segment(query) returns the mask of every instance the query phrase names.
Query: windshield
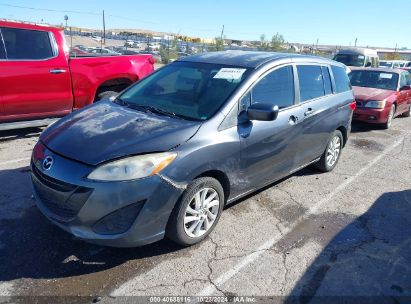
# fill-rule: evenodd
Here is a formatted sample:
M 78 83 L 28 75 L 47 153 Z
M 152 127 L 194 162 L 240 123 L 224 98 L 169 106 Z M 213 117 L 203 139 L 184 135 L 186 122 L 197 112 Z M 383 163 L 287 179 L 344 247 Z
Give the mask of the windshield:
M 392 63 L 391 62 L 387 62 L 381 61 L 380 62 L 379 66 L 382 67 L 387 67 L 391 68 L 392 67 Z
M 395 91 L 397 90 L 398 82 L 399 77 L 397 73 L 384 72 L 376 71 L 370 71 L 359 70 L 353 71 L 349 74 L 350 81 L 353 86 L 375 88 L 387 90 L 391 90 Z
M 364 55 L 360 55 L 344 54 L 337 54 L 334 58 L 334 60 L 342 63 L 348 66 L 352 66 L 361 67 L 365 66 L 365 59 L 366 59 Z
M 176 62 L 166 66 L 133 86 L 117 98 L 125 105 L 140 109 L 144 108 L 165 114 L 168 113 L 171 115 L 193 120 L 207 120 L 215 114 L 238 87 L 248 74 L 249 70 L 242 68 L 203 63 L 185 62 Z

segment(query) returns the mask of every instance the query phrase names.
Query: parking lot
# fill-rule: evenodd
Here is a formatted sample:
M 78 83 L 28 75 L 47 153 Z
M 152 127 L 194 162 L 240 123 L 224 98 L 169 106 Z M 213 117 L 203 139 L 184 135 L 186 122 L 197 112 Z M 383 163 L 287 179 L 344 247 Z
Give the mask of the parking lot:
M 182 248 L 167 240 L 140 248 L 123 249 L 99 247 L 75 239 L 52 224 L 37 210 L 31 197 L 29 158 L 41 129 L 16 130 L 1 133 L 0 146 L 0 209 L 0 296 L 84 296 L 92 298 L 76 298 L 79 302 L 123 300 L 122 296 L 166 296 L 223 295 L 231 299 L 236 295 L 288 297 L 289 301 L 309 302 L 311 295 L 332 296 L 370 296 L 385 295 L 390 297 L 411 296 L 411 157 L 411 118 L 397 118 L 389 130 L 355 124 L 348 144 L 336 169 L 332 173 L 321 174 L 310 169 L 305 169 L 293 175 L 227 207 L 215 231 L 204 242 L 189 248 Z M 406 298 L 398 298 L 398 303 L 404 302 Z

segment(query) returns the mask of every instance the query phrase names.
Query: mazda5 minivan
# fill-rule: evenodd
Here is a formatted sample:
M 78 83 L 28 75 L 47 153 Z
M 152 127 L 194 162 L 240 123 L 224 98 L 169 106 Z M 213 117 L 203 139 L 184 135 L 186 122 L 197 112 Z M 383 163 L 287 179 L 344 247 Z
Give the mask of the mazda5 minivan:
M 227 51 L 185 57 L 160 69 L 124 91 L 113 101 L 105 100 L 71 114 L 52 125 L 43 132 L 33 151 L 31 164 L 34 193 L 38 207 L 53 223 L 81 239 L 98 244 L 123 247 L 144 245 L 167 237 L 183 245 L 192 245 L 204 239 L 216 226 L 225 205 L 312 164 L 322 171 L 331 171 L 336 165 L 349 135 L 352 116 L 355 105 L 354 98 L 344 65 L 327 59 L 290 54 L 234 51 Z

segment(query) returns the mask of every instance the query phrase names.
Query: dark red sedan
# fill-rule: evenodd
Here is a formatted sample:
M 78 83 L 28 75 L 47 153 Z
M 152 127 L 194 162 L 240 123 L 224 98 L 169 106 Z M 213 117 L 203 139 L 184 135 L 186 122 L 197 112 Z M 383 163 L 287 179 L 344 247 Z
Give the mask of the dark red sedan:
M 358 69 L 353 69 L 349 75 L 350 80 L 352 85 L 357 104 L 357 107 L 354 113 L 353 119 L 359 121 L 377 124 L 382 124 L 386 129 L 391 126 L 393 118 L 402 115 L 407 117 L 411 116 L 411 80 L 409 72 L 404 70 L 379 68 L 377 69 L 371 68 L 362 68 Z

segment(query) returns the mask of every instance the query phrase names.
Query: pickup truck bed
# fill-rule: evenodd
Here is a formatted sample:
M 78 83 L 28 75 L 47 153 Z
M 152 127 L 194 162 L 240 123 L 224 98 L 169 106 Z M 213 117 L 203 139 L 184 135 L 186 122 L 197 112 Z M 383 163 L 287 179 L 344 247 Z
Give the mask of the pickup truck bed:
M 61 117 L 90 104 L 97 100 L 100 94 L 107 91 L 119 92 L 135 82 L 150 74 L 154 69 L 154 61 L 152 55 L 111 56 L 103 57 L 70 58 L 62 28 L 33 24 L 0 20 L 0 129 L 26 127 L 31 124 L 37 126 L 45 119 L 45 125 L 50 118 Z

